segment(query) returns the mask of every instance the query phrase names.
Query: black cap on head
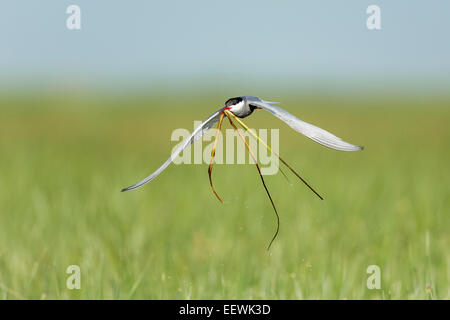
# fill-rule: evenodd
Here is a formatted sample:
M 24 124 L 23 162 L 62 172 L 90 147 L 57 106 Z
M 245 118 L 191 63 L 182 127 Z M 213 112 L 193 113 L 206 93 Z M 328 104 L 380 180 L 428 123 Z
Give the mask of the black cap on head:
M 236 98 L 232 98 L 228 99 L 225 103 L 225 106 L 228 107 L 235 105 L 243 101 L 243 98 L 241 97 L 234 97 Z

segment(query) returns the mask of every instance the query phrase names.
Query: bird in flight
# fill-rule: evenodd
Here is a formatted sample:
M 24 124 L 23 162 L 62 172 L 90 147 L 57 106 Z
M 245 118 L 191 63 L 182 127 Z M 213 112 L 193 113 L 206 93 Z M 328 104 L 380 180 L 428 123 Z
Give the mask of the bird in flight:
M 227 100 L 224 107 L 218 110 L 211 115 L 196 128 L 178 147 L 171 155 L 157 170 L 141 181 L 129 187 L 122 189 L 122 192 L 132 190 L 138 188 L 151 181 L 155 178 L 170 165 L 175 158 L 186 148 L 199 139 L 218 122 L 217 131 L 211 154 L 211 158 L 208 170 L 210 184 L 213 192 L 221 203 L 222 200 L 216 192 L 213 185 L 211 176 L 215 153 L 222 124 L 224 117 L 226 116 L 234 130 L 237 132 L 248 150 L 255 164 L 263 185 L 274 210 L 277 221 L 277 226 L 275 234 L 271 240 L 267 249 L 269 249 L 279 232 L 279 216 L 274 203 L 266 185 L 255 156 L 245 139 L 233 121 L 235 121 L 268 149 L 272 153 L 318 197 L 322 200 L 324 199 L 289 165 L 276 153 L 252 130 L 244 123 L 240 119 L 247 117 L 253 113 L 255 109 L 263 109 L 269 112 L 287 124 L 293 129 L 316 142 L 324 146 L 341 151 L 358 151 L 363 149 L 363 147 L 351 144 L 342 140 L 331 133 L 325 130 L 301 120 L 285 110 L 275 105 L 277 102 L 266 101 L 254 96 L 242 96 L 233 98 Z

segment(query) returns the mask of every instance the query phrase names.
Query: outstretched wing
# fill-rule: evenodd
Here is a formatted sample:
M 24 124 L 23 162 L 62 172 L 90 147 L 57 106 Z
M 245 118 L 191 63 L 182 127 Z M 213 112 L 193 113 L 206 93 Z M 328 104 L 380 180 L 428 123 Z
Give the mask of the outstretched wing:
M 351 144 L 342 140 L 331 133 L 325 130 L 303 121 L 283 109 L 273 105 L 274 102 L 270 102 L 262 100 L 256 97 L 248 97 L 250 104 L 260 107 L 268 111 L 289 125 L 293 129 L 318 143 L 330 148 L 342 151 L 358 151 L 363 149 L 363 147 Z
M 193 143 L 199 139 L 211 128 L 218 122 L 222 108 L 214 113 L 207 119 L 198 126 L 191 134 L 188 138 L 186 138 L 164 163 L 154 172 L 150 175 L 141 181 L 129 187 L 125 188 L 121 190 L 122 192 L 138 188 L 154 179 L 156 177 L 169 166 L 170 163 L 186 148 Z

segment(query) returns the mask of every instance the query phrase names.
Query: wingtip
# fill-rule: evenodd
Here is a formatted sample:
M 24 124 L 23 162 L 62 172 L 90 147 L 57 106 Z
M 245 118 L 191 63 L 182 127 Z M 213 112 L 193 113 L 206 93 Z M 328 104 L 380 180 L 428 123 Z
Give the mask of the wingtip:
M 356 151 L 360 151 L 364 150 L 364 147 L 363 146 L 353 145 L 350 149 L 344 150 L 342 151 L 351 151 L 355 152 Z
M 128 188 L 124 188 L 120 191 L 123 192 L 127 191 L 130 189 Z

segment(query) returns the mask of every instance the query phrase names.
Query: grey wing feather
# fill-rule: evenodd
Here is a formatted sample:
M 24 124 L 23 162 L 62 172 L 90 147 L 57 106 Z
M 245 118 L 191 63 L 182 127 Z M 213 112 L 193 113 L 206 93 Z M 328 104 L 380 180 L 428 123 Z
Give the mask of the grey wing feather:
M 363 147 L 351 144 L 342 140 L 342 139 L 325 130 L 303 121 L 283 109 L 273 105 L 274 102 L 269 102 L 257 98 L 250 102 L 268 111 L 286 123 L 296 131 L 302 134 L 320 144 L 330 148 L 342 151 L 358 151 L 363 149 Z
M 123 189 L 122 192 L 138 188 L 154 179 L 171 164 L 174 159 L 186 148 L 193 143 L 199 139 L 211 128 L 217 123 L 220 117 L 220 109 L 214 113 L 207 119 L 203 122 L 193 131 L 189 137 L 185 139 L 171 155 L 157 170 L 147 177 L 141 181 L 129 187 Z

